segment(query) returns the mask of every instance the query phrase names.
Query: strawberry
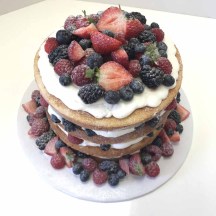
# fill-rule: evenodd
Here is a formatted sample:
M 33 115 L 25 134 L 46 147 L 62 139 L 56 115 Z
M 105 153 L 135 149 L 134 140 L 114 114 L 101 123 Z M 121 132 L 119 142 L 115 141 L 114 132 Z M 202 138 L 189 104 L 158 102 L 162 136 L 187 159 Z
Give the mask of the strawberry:
M 98 53 L 103 54 L 107 54 L 118 49 L 121 45 L 122 43 L 114 38 L 108 36 L 102 33 L 97 31 L 93 31 L 92 33 L 91 31 L 91 39 L 94 50 Z
M 64 74 L 64 73 L 71 74 L 72 71 L 74 67 L 71 61 L 67 59 L 61 59 L 55 64 L 54 69 L 54 71 L 60 76 Z
M 164 129 L 163 128 L 159 134 L 160 139 L 161 138 L 163 143 L 171 143 L 170 140 L 170 139 L 167 135 Z
M 141 176 L 145 175 L 145 168 L 142 163 L 141 160 L 140 154 L 139 153 L 135 153 L 137 154 L 134 154 L 130 157 L 129 162 L 129 169 L 132 174 L 136 175 Z
M 166 74 L 171 74 L 172 70 L 172 65 L 170 61 L 165 57 L 159 57 L 155 63 L 157 66 L 158 67 Z
M 51 37 L 47 39 L 44 46 L 45 52 L 49 54 L 55 49 L 59 46 L 57 45 L 59 45 L 57 40 L 55 39 L 57 38 Z
M 139 60 L 135 60 L 137 59 L 133 60 L 130 60 L 128 70 L 133 77 L 137 77 L 139 74 L 141 70 L 141 66 L 140 65 Z
M 53 168 L 57 169 L 61 169 L 64 168 L 65 164 L 65 162 L 64 158 L 61 154 L 57 153 L 58 154 L 54 154 L 51 158 L 50 162 Z
M 172 102 L 164 109 L 167 110 L 172 110 L 176 108 L 177 106 L 177 102 L 175 98 L 174 98 Z
M 119 165 L 122 170 L 126 172 L 126 174 L 129 174 L 130 173 L 129 168 L 129 160 L 127 159 L 122 158 L 120 159 L 119 160 Z
M 119 49 L 117 50 L 112 52 L 111 55 L 112 59 L 116 62 L 122 65 L 126 68 L 128 68 L 129 62 L 129 60 L 127 52 L 123 49 Z
M 126 25 L 125 38 L 129 40 L 130 38 L 137 37 L 143 30 L 144 32 L 144 25 L 137 19 L 129 19 L 128 21 L 127 19 Z
M 155 35 L 157 42 L 161 42 L 164 38 L 164 31 L 163 33 L 162 29 L 158 28 L 153 28 L 152 27 L 151 32 Z
M 133 77 L 132 76 L 124 67 L 117 63 L 113 61 L 110 61 L 105 63 L 100 67 L 99 72 L 99 77 L 98 82 L 106 91 L 111 90 L 115 91 L 118 90 L 124 86 L 128 84 L 132 81 Z
M 43 133 L 48 131 L 50 127 L 47 119 L 45 118 L 36 118 L 32 123 L 32 125 L 29 131 L 28 132 L 29 135 L 32 136 L 39 136 L 43 134 Z
M 67 167 L 70 168 L 71 168 L 76 160 L 76 155 L 72 150 L 72 149 L 66 146 L 65 147 L 61 147 L 60 149 L 60 153 L 63 157 L 65 161 Z
M 72 141 L 72 144 L 80 144 L 84 141 L 83 140 L 69 134 L 68 135 L 68 139 L 71 143 Z
M 86 38 L 86 39 L 90 38 L 90 33 L 93 31 L 97 31 L 97 29 L 93 23 L 92 23 L 86 27 L 82 27 L 74 31 L 73 34 L 78 36 L 82 38 Z
M 85 56 L 85 52 L 79 44 L 79 43 L 74 40 L 73 40 L 69 46 L 68 49 L 68 53 L 69 59 L 75 62 L 79 61 L 81 58 Z
M 124 35 L 125 35 L 126 21 L 126 17 L 125 19 L 124 13 L 120 8 L 116 7 L 109 7 L 108 9 L 103 12 L 97 24 L 97 27 L 99 31 L 109 30 L 113 32 L 115 34 L 120 33 Z
M 22 106 L 26 113 L 27 112 L 28 114 L 32 114 L 36 111 L 37 107 L 36 101 L 32 99 L 32 100 L 29 101 L 23 104 L 22 105 Z
M 93 175 L 93 180 L 95 184 L 100 185 L 106 182 L 108 177 L 108 176 L 107 172 L 101 170 L 97 168 L 97 169 L 94 170 Z
M 173 135 L 169 137 L 170 141 L 175 142 L 181 141 L 180 140 L 180 136 L 179 132 L 175 131 Z
M 48 154 L 48 155 L 52 156 L 57 153 L 57 149 L 55 148 L 55 144 L 58 140 L 58 137 L 56 136 L 52 138 L 46 145 L 45 150 L 44 148 L 44 153 Z
M 190 113 L 188 110 L 181 105 L 179 104 L 177 104 L 177 106 L 176 110 L 180 115 L 181 121 L 183 121 L 189 117 Z

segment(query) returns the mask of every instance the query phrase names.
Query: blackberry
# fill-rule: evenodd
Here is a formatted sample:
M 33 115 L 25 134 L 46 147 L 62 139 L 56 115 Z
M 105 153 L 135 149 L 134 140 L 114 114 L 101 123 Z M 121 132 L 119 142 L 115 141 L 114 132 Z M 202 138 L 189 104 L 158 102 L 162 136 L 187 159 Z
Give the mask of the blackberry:
M 69 74 L 65 73 L 63 74 L 59 77 L 59 83 L 63 86 L 67 86 L 71 84 L 72 82 L 71 76 Z
M 108 179 L 108 183 L 112 186 L 114 186 L 118 185 L 119 181 L 119 178 L 117 174 L 113 174 L 109 175 Z
M 49 131 L 44 133 L 40 136 L 37 138 L 35 142 L 38 147 L 40 150 L 44 150 L 47 143 L 55 136 L 56 136 L 53 130 L 49 130 Z
M 72 40 L 71 33 L 69 31 L 65 30 L 60 30 L 58 31 L 57 31 L 56 35 L 56 39 L 60 45 L 65 44 L 65 45 L 69 45 L 70 44 Z
M 173 78 L 174 77 L 168 74 L 165 74 L 164 77 L 162 84 L 165 86 L 169 87 L 173 85 L 175 83 L 175 79 Z
M 93 130 L 89 129 L 85 129 L 86 134 L 90 137 L 97 135 Z
M 133 91 L 133 92 L 137 94 L 141 94 L 144 90 L 144 86 L 142 82 L 141 81 L 137 79 L 133 79 L 129 86 L 130 86 L 130 87 Z
M 152 161 L 152 157 L 151 154 L 150 154 L 146 152 L 141 152 L 140 157 L 141 155 L 141 160 L 143 164 L 144 165 L 145 165 L 151 162 Z
M 81 39 L 79 42 L 80 46 L 84 49 L 82 50 L 86 50 L 86 49 L 91 47 L 92 45 L 92 43 L 90 39 Z
M 91 104 L 95 102 L 104 95 L 105 91 L 97 84 L 88 84 L 84 86 L 79 89 L 78 95 L 82 100 L 83 102 L 87 104 Z
M 142 69 L 144 66 L 145 65 L 152 65 L 153 64 L 153 60 L 148 56 L 146 55 L 142 55 L 140 59 L 139 58 L 139 62 L 141 66 Z
M 123 45 L 123 48 L 126 52 L 128 56 L 129 60 L 134 59 L 136 54 L 133 46 L 132 46 L 128 43 L 127 45 Z
M 106 30 L 102 31 L 102 33 L 110 37 L 114 38 L 115 34 L 111 31 L 109 30 Z
M 59 46 L 55 49 L 48 55 L 49 61 L 51 64 L 55 65 L 57 62 L 58 61 L 61 59 L 68 59 L 68 52 L 67 50 L 68 46 L 66 45 L 61 45 Z
M 119 169 L 117 173 L 117 175 L 119 179 L 123 179 L 126 175 L 126 172 L 121 169 Z
M 153 140 L 152 145 L 157 145 L 155 146 L 161 147 L 163 143 L 163 141 L 161 137 L 159 136 L 158 136 Z
M 137 43 L 136 45 L 135 43 L 134 50 L 136 53 L 144 53 L 145 51 L 145 47 L 143 43 Z
M 180 103 L 181 99 L 181 95 L 180 92 L 178 92 L 176 98 L 177 103 Z
M 145 85 L 149 87 L 150 88 L 156 88 L 160 85 L 162 84 L 164 75 L 164 72 L 158 68 L 153 67 L 152 69 L 149 65 L 144 65 L 140 73 L 140 77 Z
M 157 44 L 157 48 L 160 50 L 162 50 L 167 51 L 167 47 L 168 48 L 166 44 L 165 43 L 161 41 L 162 42 L 158 42 Z
M 63 141 L 59 139 L 55 144 L 55 147 L 58 151 L 61 147 L 65 147 L 66 145 Z
M 73 173 L 77 175 L 79 175 L 83 169 L 82 163 L 80 162 L 76 162 L 78 163 L 75 163 L 72 169 Z
M 110 91 L 105 92 L 104 98 L 107 103 L 111 104 L 115 104 L 119 102 L 120 98 L 119 92 L 118 91 L 114 91 L 110 90 Z
M 150 28 L 160 28 L 158 23 L 154 22 L 152 22 L 150 26 L 152 27 Z
M 52 114 L 51 113 L 51 118 L 52 122 L 56 123 L 60 123 L 61 122 L 57 117 L 56 115 Z
M 155 42 L 156 41 L 156 37 L 152 32 L 148 30 L 143 30 L 145 31 L 141 32 L 139 36 L 138 37 L 138 38 L 141 43 L 150 42 Z
M 181 134 L 183 131 L 183 125 L 179 124 L 177 124 L 176 128 L 176 132 L 177 131 Z
M 111 145 L 109 144 L 100 144 L 100 149 L 103 151 L 108 151 L 110 149 Z
M 80 179 L 83 183 L 84 182 L 88 181 L 90 176 L 90 172 L 84 169 L 84 171 L 83 169 L 80 173 Z
M 63 118 L 62 119 L 62 123 L 64 127 L 64 129 L 68 132 L 75 131 L 76 129 L 76 125 L 73 123 Z
M 158 51 L 160 56 L 163 57 L 167 58 L 167 52 L 164 50 L 159 49 Z
M 101 171 L 106 171 L 110 174 L 113 173 L 117 173 L 119 169 L 119 167 L 118 163 L 113 160 L 105 160 L 100 163 L 99 164 L 99 169 L 103 170 Z
M 143 24 L 147 23 L 146 22 L 146 20 L 145 16 L 138 12 L 132 12 L 130 13 L 126 13 L 125 16 L 129 19 L 137 19 Z
M 168 118 L 173 119 L 178 125 L 181 121 L 181 118 L 179 113 L 175 110 L 172 110 L 170 114 L 169 113 Z
M 120 98 L 124 100 L 125 101 L 131 101 L 134 95 L 133 90 L 128 86 L 126 86 L 124 87 L 119 90 Z
M 88 56 L 86 60 L 87 64 L 87 67 L 88 65 L 91 69 L 98 68 L 103 64 L 103 58 L 100 54 L 96 53 L 92 53 L 92 54 Z
M 152 127 L 153 128 L 158 124 L 160 120 L 160 116 L 157 116 L 151 119 L 145 123 L 146 125 Z

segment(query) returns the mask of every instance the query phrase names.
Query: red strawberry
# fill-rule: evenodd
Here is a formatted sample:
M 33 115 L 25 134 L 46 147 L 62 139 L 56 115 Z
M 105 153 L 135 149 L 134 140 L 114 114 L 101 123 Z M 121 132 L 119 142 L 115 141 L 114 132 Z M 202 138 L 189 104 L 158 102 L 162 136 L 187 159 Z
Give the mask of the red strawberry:
M 138 60 L 130 60 L 128 70 L 133 77 L 137 77 L 139 74 L 141 70 L 141 68 L 140 64 Z
M 95 184 L 100 185 L 106 182 L 108 177 L 108 176 L 107 172 L 97 169 L 95 169 L 93 173 L 93 180 Z
M 142 176 L 145 174 L 145 168 L 142 163 L 141 160 L 140 154 L 139 153 L 135 153 L 137 154 L 134 154 L 130 157 L 129 162 L 129 169 L 131 173 L 135 175 Z
M 63 157 L 65 161 L 67 167 L 71 168 L 76 160 L 76 155 L 72 150 L 72 149 L 66 146 L 65 147 L 61 147 L 60 149 L 60 153 Z
M 54 154 L 51 158 L 50 162 L 53 168 L 57 169 L 61 169 L 64 168 L 65 164 L 65 162 L 64 158 L 61 154 L 57 153 L 58 154 Z
M 170 143 L 163 143 L 161 147 L 162 153 L 163 156 L 166 157 L 171 157 L 169 156 L 173 155 L 174 151 L 173 145 Z
M 47 102 L 41 94 L 40 98 L 40 102 L 39 100 L 40 105 L 44 107 L 48 107 L 49 104 Z
M 75 61 L 75 62 L 80 60 L 81 58 L 85 56 L 85 52 L 79 44 L 79 43 L 74 40 L 73 40 L 69 46 L 68 49 L 68 55 L 70 60 Z
M 24 104 L 22 104 L 23 109 L 27 112 L 27 113 L 32 114 L 36 111 L 37 106 L 36 101 L 32 99 L 32 100 L 29 101 Z
M 126 44 L 127 42 L 126 38 L 125 40 L 125 35 L 122 33 L 116 33 L 114 36 L 114 38 L 121 42 L 123 43 L 121 44 Z
M 144 25 L 137 19 L 129 19 L 128 21 L 127 19 L 126 25 L 125 38 L 128 39 L 135 37 L 137 37 L 144 29 Z
M 164 38 L 164 31 L 163 33 L 162 29 L 158 28 L 152 28 L 151 31 L 156 37 L 157 42 L 161 42 Z
M 165 143 L 171 143 L 170 140 L 170 139 L 166 133 L 164 129 L 163 128 L 159 134 L 159 138 L 160 136 L 164 144 Z
M 129 174 L 130 173 L 129 168 L 129 160 L 127 159 L 121 158 L 119 161 L 119 165 L 122 170 L 126 172 L 126 174 Z
M 172 102 L 164 109 L 167 110 L 172 110 L 176 108 L 177 106 L 177 102 L 175 98 L 174 98 Z
M 58 137 L 56 136 L 52 138 L 46 145 L 45 150 L 44 148 L 44 153 L 49 154 L 47 155 L 54 156 L 52 155 L 57 154 L 57 151 L 55 147 L 55 143 L 58 141 Z
M 43 134 L 43 133 L 48 131 L 50 127 L 50 126 L 46 118 L 36 118 L 32 123 L 32 125 L 28 133 L 31 136 L 39 136 Z
M 64 74 L 64 73 L 71 74 L 72 71 L 74 67 L 71 61 L 67 59 L 61 59 L 55 64 L 54 69 L 54 71 L 60 76 Z
M 111 7 L 109 8 L 103 12 L 97 24 L 97 27 L 99 31 L 109 30 L 113 32 L 114 34 L 121 33 L 124 35 L 125 35 L 126 21 L 126 17 L 125 19 L 124 13 L 120 8 L 116 7 Z
M 171 63 L 167 58 L 163 57 L 159 57 L 155 63 L 156 63 L 157 67 L 158 67 L 166 74 L 171 74 L 172 70 L 172 65 Z
M 98 53 L 103 54 L 107 54 L 118 49 L 122 44 L 122 43 L 114 38 L 108 36 L 102 33 L 97 31 L 93 31 L 92 33 L 91 31 L 91 39 L 94 50 Z
M 46 53 L 50 54 L 53 50 L 57 48 L 59 44 L 58 43 L 56 39 L 57 38 L 51 37 L 47 39 L 45 43 L 44 48 L 46 52 Z
M 90 172 L 92 172 L 96 169 L 97 165 L 97 162 L 92 158 L 84 158 L 82 162 L 83 168 Z
M 99 72 L 99 77 L 98 82 L 106 91 L 111 90 L 115 91 L 118 90 L 124 86 L 128 84 L 132 81 L 133 77 L 132 76 L 124 67 L 117 63 L 113 61 L 110 61 L 105 63 L 100 67 Z
M 179 104 L 177 104 L 177 106 L 176 111 L 180 114 L 181 120 L 182 121 L 183 121 L 189 117 L 190 113 L 188 110 L 181 105 Z
M 84 141 L 83 140 L 69 134 L 68 135 L 68 140 L 73 144 L 80 144 Z
M 169 137 L 170 141 L 175 142 L 181 141 L 180 140 L 180 136 L 179 132 L 175 131 L 173 135 Z
M 93 31 L 97 31 L 97 29 L 93 23 L 92 23 L 86 27 L 82 27 L 74 31 L 73 34 L 78 36 L 82 38 L 88 38 L 86 39 L 90 38 L 90 33 Z
M 127 52 L 123 49 L 119 49 L 117 50 L 112 52 L 111 55 L 113 60 L 118 63 L 122 65 L 126 68 L 127 68 L 129 64 L 129 60 Z
M 167 119 L 165 125 L 164 124 L 164 129 L 166 132 L 170 129 L 174 131 L 176 130 L 176 126 L 177 126 L 176 122 L 172 119 Z
M 160 169 L 157 163 L 153 161 L 151 162 L 145 166 L 146 174 L 151 177 L 155 177 L 159 175 L 160 171 Z

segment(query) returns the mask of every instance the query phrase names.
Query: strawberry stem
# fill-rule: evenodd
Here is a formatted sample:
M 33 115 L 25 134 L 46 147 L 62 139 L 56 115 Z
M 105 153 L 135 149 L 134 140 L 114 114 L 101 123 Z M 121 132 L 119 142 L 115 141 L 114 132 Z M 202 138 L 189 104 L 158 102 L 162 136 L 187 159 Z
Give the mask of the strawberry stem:
M 84 15 L 84 17 L 88 16 L 86 14 L 86 10 L 82 10 L 82 11 Z

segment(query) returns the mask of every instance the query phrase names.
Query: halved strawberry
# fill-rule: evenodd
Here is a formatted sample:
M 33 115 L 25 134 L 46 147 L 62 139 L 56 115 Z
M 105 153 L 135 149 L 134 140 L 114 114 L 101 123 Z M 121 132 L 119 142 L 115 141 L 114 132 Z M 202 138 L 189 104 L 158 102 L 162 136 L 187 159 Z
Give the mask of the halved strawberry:
M 129 21 L 128 19 L 126 23 L 125 38 L 128 39 L 129 39 L 133 37 L 137 37 L 143 30 L 144 32 L 144 25 L 137 19 L 129 19 Z
M 55 143 L 58 141 L 58 137 L 56 136 L 52 138 L 46 145 L 45 150 L 44 148 L 44 153 L 49 154 L 47 155 L 54 156 L 52 155 L 57 154 L 57 149 L 55 147 Z
M 141 160 L 141 158 L 139 153 L 135 153 L 137 154 L 134 154 L 130 157 L 129 162 L 129 168 L 131 173 L 135 175 L 141 176 L 145 175 L 145 168 L 142 163 Z
M 129 167 L 129 160 L 127 159 L 121 158 L 119 161 L 119 165 L 122 170 L 126 172 L 126 174 L 130 174 Z
M 121 65 L 113 61 L 111 61 L 104 63 L 99 69 L 99 77 L 98 82 L 106 91 L 111 90 L 116 91 L 123 87 L 131 82 L 133 78 L 131 74 Z
M 128 68 L 129 62 L 129 60 L 127 52 L 123 49 L 119 49 L 117 50 L 112 52 L 111 55 L 112 59 L 116 62 L 122 65 L 126 68 Z
M 186 108 L 179 104 L 177 104 L 177 106 L 176 111 L 180 114 L 181 120 L 182 121 L 183 121 L 189 117 L 190 113 Z
M 81 58 L 85 56 L 85 52 L 79 44 L 79 43 L 74 40 L 73 40 L 69 46 L 68 49 L 68 53 L 69 59 L 75 62 L 79 61 Z
M 68 166 L 69 168 L 73 166 L 73 165 L 76 160 L 76 155 L 72 150 L 71 148 L 67 147 L 61 147 L 60 150 L 60 154 L 64 157 L 67 168 Z
M 33 114 L 36 110 L 37 106 L 36 101 L 32 99 L 32 100 L 29 101 L 23 104 L 22 105 L 23 109 L 29 114 Z
M 124 35 L 125 35 L 126 23 L 126 19 L 124 15 L 124 13 L 120 8 L 116 7 L 109 7 L 108 9 L 103 12 L 97 24 L 97 27 L 99 31 L 109 30 L 113 32 L 115 34 L 120 33 Z
M 91 31 L 91 39 L 94 50 L 99 53 L 103 54 L 107 54 L 118 49 L 122 44 L 122 43 L 114 38 L 108 36 L 102 33 L 97 31 L 93 31 L 92 33 Z
M 164 144 L 165 143 L 171 143 L 170 139 L 166 133 L 164 129 L 163 128 L 159 134 L 159 138 L 160 136 Z
M 170 141 L 175 142 L 181 141 L 180 140 L 180 136 L 179 132 L 175 131 L 173 135 L 169 137 Z
M 86 39 L 90 38 L 90 33 L 93 31 L 97 31 L 97 29 L 93 23 L 90 24 L 90 25 L 86 27 L 82 27 L 78 29 L 76 29 L 73 33 L 73 34 L 78 36 L 82 38 L 88 38 Z

